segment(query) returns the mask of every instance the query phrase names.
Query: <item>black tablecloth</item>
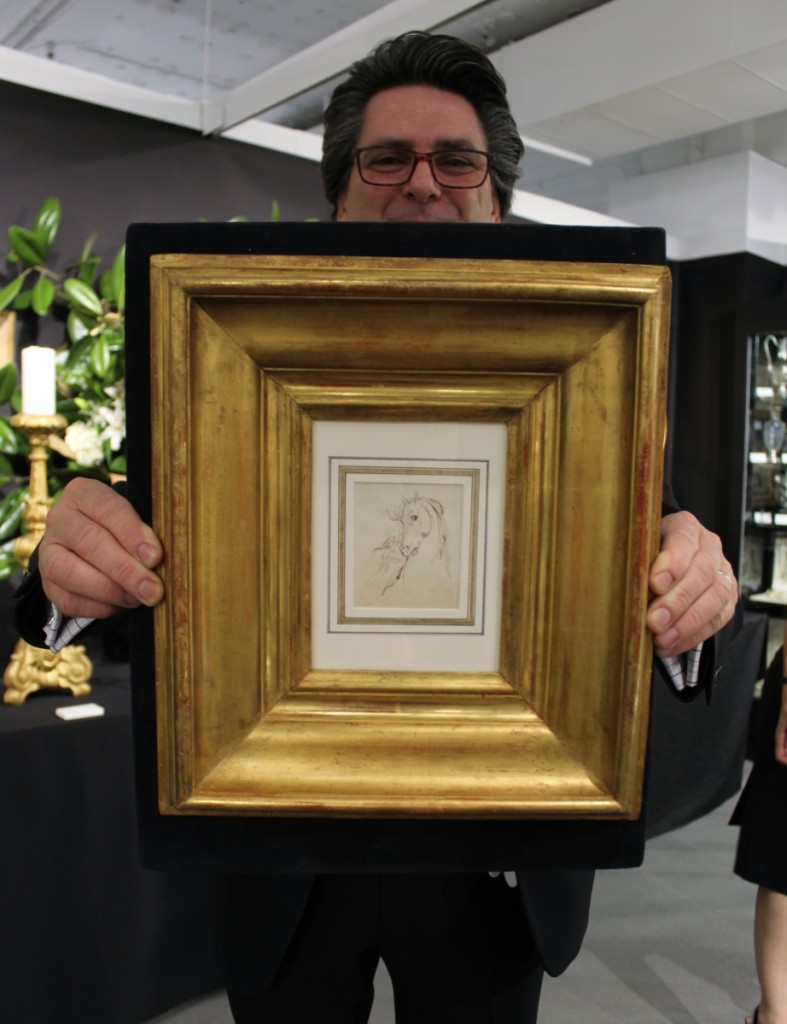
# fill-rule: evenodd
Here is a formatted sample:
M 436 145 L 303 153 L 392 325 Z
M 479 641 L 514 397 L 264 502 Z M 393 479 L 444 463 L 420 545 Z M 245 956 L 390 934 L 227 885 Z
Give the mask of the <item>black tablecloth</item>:
M 137 848 L 128 680 L 121 678 L 94 680 L 92 695 L 77 701 L 68 695 L 34 694 L 20 707 L 0 705 L 0 883 L 2 887 L 0 1020 L 9 1024 L 136 1024 L 221 985 L 212 936 L 213 895 L 209 877 L 195 872 L 148 872 L 139 867 Z M 107 709 L 103 718 L 64 722 L 53 715 L 56 707 L 94 701 Z

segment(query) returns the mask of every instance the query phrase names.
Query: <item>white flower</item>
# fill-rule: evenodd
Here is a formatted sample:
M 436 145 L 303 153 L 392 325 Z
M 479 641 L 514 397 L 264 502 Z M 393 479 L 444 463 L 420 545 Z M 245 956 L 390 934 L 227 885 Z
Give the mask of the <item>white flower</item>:
M 89 467 L 96 466 L 103 462 L 104 455 L 99 434 L 95 427 L 82 421 L 75 421 L 67 427 L 64 437 L 66 443 L 74 454 L 76 462 L 82 466 Z
M 104 390 L 113 401 L 111 406 L 103 405 L 91 411 L 91 420 L 99 432 L 100 441 L 109 441 L 111 451 L 119 451 L 125 438 L 125 398 L 123 382 L 119 382 L 116 387 L 108 387 Z

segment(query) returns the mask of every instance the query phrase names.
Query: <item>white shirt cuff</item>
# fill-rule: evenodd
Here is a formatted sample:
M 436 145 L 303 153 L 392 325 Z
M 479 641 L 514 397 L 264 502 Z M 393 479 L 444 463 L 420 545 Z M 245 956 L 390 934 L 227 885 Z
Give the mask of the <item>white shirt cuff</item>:
M 669 675 L 672 684 L 677 691 L 682 691 L 686 689 L 696 688 L 699 683 L 701 652 L 703 647 L 702 643 L 682 655 L 661 658 L 662 663 L 665 667 Z
M 52 604 L 50 617 L 44 629 L 45 640 L 48 647 L 53 653 L 57 653 L 70 644 L 94 619 L 85 617 L 67 618 Z

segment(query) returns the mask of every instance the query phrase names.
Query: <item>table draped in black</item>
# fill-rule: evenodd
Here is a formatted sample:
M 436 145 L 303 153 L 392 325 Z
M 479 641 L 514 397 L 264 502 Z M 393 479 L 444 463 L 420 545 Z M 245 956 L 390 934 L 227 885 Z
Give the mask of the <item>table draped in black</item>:
M 137 852 L 132 739 L 128 680 L 116 669 L 114 678 L 94 680 L 91 695 L 78 701 L 66 694 L 34 693 L 19 707 L 0 705 L 0 881 L 2 887 L 0 1020 L 23 1024 L 137 1024 L 189 999 L 222 986 L 212 938 L 213 888 L 207 875 L 196 872 L 152 872 L 141 869 Z M 67 722 L 55 717 L 54 708 L 93 701 L 106 708 L 105 717 Z

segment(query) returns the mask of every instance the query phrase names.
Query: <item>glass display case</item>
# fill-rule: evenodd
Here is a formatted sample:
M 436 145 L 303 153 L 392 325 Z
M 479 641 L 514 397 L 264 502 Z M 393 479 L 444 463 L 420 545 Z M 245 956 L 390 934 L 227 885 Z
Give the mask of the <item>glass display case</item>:
M 739 580 L 744 601 L 751 607 L 781 617 L 787 616 L 787 445 L 787 322 L 782 329 L 751 334 L 748 338 L 748 434 L 746 446 L 746 482 Z

